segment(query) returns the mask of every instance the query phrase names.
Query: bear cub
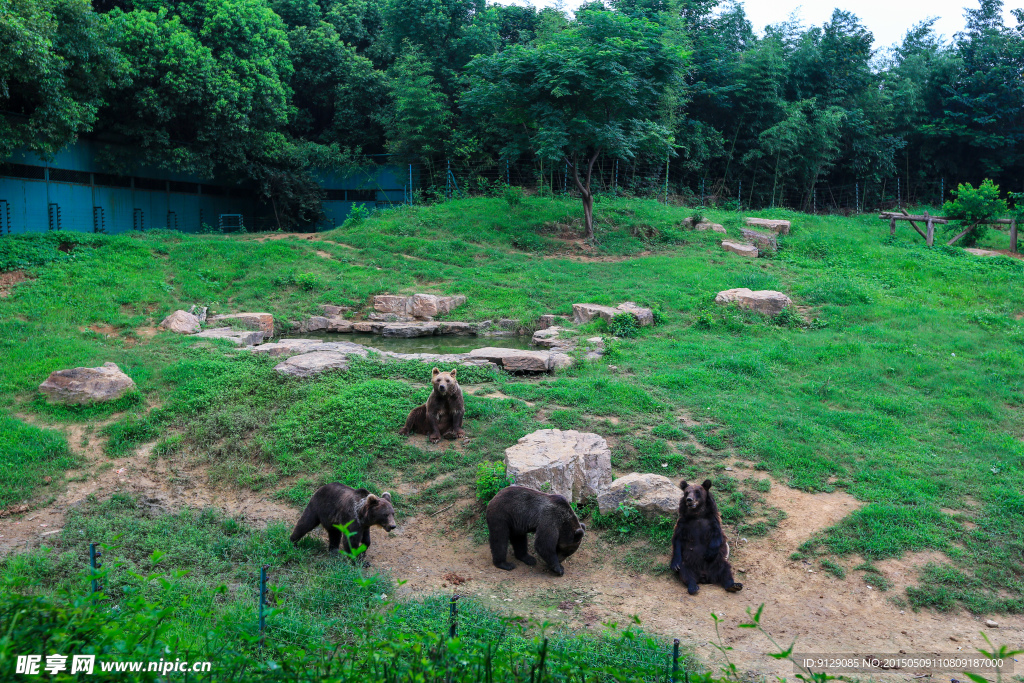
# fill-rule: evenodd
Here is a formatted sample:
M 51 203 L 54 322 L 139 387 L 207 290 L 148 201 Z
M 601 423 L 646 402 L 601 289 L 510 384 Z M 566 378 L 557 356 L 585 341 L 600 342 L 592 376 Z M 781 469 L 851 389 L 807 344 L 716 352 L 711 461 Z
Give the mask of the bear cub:
M 705 480 L 702 485 L 690 485 L 684 480 L 679 487 L 684 491 L 679 508 L 679 517 L 674 530 L 672 542 L 673 552 L 670 567 L 686 585 L 690 595 L 696 594 L 699 589 L 698 583 L 719 584 L 727 591 L 736 592 L 742 590 L 742 584 L 734 581 L 731 567 L 728 561 L 729 552 L 728 543 L 723 532 L 719 511 L 710 490 L 712 485 L 711 480 Z
M 379 497 L 364 489 L 355 489 L 339 483 L 330 483 L 319 488 L 313 495 L 292 532 L 290 539 L 294 544 L 319 525 L 323 526 L 328 535 L 330 552 L 337 555 L 339 546 L 343 544 L 346 552 L 364 545 L 368 551 L 371 542 L 370 531 L 371 526 L 379 526 L 389 533 L 396 528 L 394 513 L 390 493 L 386 492 Z M 348 536 L 336 527 L 348 523 Z
M 398 433 L 402 435 L 415 434 L 427 434 L 433 444 L 439 442 L 443 434 L 444 438 L 464 438 L 465 434 L 462 425 L 465 409 L 463 394 L 456 377 L 457 368 L 445 373 L 435 367 L 432 371 L 432 392 L 425 404 L 415 408 L 409 413 L 404 427 Z
M 572 555 L 579 547 L 586 529 L 566 499 L 562 495 L 544 493 L 527 487 L 514 485 L 503 489 L 491 500 L 486 509 L 486 517 L 493 562 L 496 567 L 510 571 L 516 566 L 505 559 L 510 541 L 515 557 L 529 566 L 535 565 L 537 560 L 528 553 L 527 533 L 535 533 L 534 547 L 536 552 L 556 575 L 563 576 L 564 570 L 561 561 Z

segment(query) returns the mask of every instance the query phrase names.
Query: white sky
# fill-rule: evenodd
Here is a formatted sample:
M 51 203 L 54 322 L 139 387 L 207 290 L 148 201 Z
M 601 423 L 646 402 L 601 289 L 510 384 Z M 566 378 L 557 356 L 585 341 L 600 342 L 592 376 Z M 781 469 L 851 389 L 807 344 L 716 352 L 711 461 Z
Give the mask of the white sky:
M 963 7 L 968 6 L 974 8 L 979 7 L 976 0 L 817 0 L 747 0 L 743 4 L 748 18 L 758 34 L 762 35 L 764 26 L 784 21 L 796 10 L 804 25 L 820 25 L 828 20 L 836 7 L 854 13 L 875 36 L 875 48 L 882 48 L 901 41 L 906 31 L 917 22 L 930 17 L 939 17 L 934 29 L 948 40 L 964 26 Z M 1024 0 L 1004 0 L 1005 24 L 1015 27 L 1016 21 L 1010 14 L 1010 9 L 1024 5 Z M 513 4 L 543 6 L 554 6 L 557 0 L 496 0 L 502 4 Z M 583 4 L 584 0 L 565 0 L 564 7 L 570 11 Z

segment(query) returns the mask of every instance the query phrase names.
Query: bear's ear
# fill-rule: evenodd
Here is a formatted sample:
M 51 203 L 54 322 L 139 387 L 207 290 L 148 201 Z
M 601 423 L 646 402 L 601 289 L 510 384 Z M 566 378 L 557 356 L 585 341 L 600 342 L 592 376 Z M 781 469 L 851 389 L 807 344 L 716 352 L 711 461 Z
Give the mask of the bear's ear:
M 369 494 L 366 499 L 366 503 L 367 507 L 373 507 L 379 504 L 380 500 L 377 496 L 373 494 Z
M 389 492 L 384 492 L 381 497 L 383 499 L 390 503 L 392 502 L 391 496 Z
M 680 482 L 680 489 L 681 489 L 685 491 L 688 487 L 688 481 L 684 480 Z
M 456 367 L 456 369 L 452 369 L 449 374 L 450 374 L 452 378 L 455 378 L 456 377 L 457 369 Z
M 709 491 L 712 486 L 712 482 L 710 479 L 706 479 L 702 484 L 702 487 L 707 491 L 708 489 Z
M 574 542 L 579 542 L 583 537 L 585 532 L 581 527 L 581 529 L 577 529 L 574 534 Z
M 440 370 L 436 367 L 435 366 L 432 370 L 432 377 L 436 377 L 440 372 Z

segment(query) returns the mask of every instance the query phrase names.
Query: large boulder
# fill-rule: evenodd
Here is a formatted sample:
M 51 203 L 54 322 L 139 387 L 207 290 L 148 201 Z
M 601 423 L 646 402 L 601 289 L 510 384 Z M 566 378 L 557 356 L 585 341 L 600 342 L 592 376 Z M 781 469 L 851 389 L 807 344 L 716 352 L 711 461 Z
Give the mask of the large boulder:
M 247 313 L 224 314 L 209 317 L 208 321 L 211 323 L 221 323 L 236 324 L 249 330 L 258 330 L 263 332 L 263 338 L 268 339 L 274 337 L 274 319 L 272 315 L 268 313 L 256 312 L 245 312 Z
M 773 252 L 778 250 L 777 238 L 775 234 L 762 232 L 746 228 L 741 228 L 741 233 L 746 240 L 755 244 L 761 250 Z
M 606 321 L 610 321 L 614 316 L 622 312 L 616 308 L 596 304 L 582 303 L 577 304 L 573 304 L 573 319 L 575 324 L 584 324 L 589 322 L 598 317 L 604 318 Z
M 301 323 L 300 328 L 300 332 L 308 332 L 327 331 L 330 325 L 330 319 L 325 316 L 311 316 Z
M 482 358 L 498 365 L 508 372 L 546 372 L 553 369 L 552 353 L 547 351 L 538 351 L 493 347 L 486 347 L 469 351 L 470 357 Z
M 733 303 L 744 309 L 752 310 L 769 315 L 776 315 L 792 303 L 789 297 L 783 293 L 771 290 L 765 290 L 753 291 L 747 288 L 737 288 L 719 292 L 716 296 L 715 302 L 723 305 Z
M 107 361 L 103 366 L 94 368 L 81 367 L 53 372 L 39 387 L 40 392 L 47 396 L 48 402 L 70 404 L 85 404 L 117 400 L 136 387 L 134 381 L 120 370 L 116 364 Z
M 552 326 L 544 329 L 537 330 L 532 337 L 531 344 L 535 346 L 546 348 L 550 348 L 564 344 L 564 340 L 559 341 L 559 335 L 563 328 L 556 326 Z
M 392 295 L 376 295 L 373 300 L 374 309 L 379 312 L 400 315 L 406 314 L 406 309 L 408 297 Z
M 327 331 L 334 333 L 351 333 L 353 330 L 353 323 L 339 316 L 335 316 L 328 319 Z
M 746 218 L 746 225 L 753 227 L 757 227 L 767 229 L 779 234 L 790 234 L 791 223 L 787 220 L 772 219 L 752 218 Z
M 517 484 L 562 495 L 571 501 L 577 502 L 598 496 L 600 491 L 612 483 L 611 478 L 610 449 L 605 439 L 596 434 L 573 430 L 545 429 L 526 435 L 505 451 L 506 474 Z
M 201 330 L 201 322 L 197 316 L 183 310 L 177 310 L 165 318 L 160 324 L 163 329 L 180 334 L 195 334 Z
M 600 514 L 608 514 L 615 511 L 621 503 L 634 508 L 648 517 L 662 515 L 672 516 L 678 512 L 679 504 L 683 492 L 678 486 L 665 476 L 654 474 L 631 473 L 613 481 L 610 485 L 600 491 L 597 498 Z
M 356 332 L 365 333 L 380 334 L 383 328 L 386 323 L 378 321 L 367 321 L 358 321 L 353 323 L 353 331 Z
M 432 336 L 437 333 L 439 325 L 433 322 L 395 322 L 391 323 L 385 323 L 382 328 L 381 334 L 386 337 L 393 337 L 410 338 L 417 337 Z
M 759 254 L 758 248 L 755 246 L 750 244 L 740 243 L 728 240 L 723 240 L 721 243 L 722 248 L 727 251 L 734 253 L 738 255 L 750 258 L 757 258 Z
M 652 309 L 639 306 L 634 302 L 629 301 L 618 304 L 617 309 L 621 312 L 630 313 L 637 319 L 639 326 L 648 326 L 653 325 L 654 319 Z
M 349 366 L 348 354 L 335 351 L 314 351 L 290 357 L 276 366 L 275 370 L 280 374 L 298 377 L 307 377 L 330 370 L 347 370 Z
M 410 296 L 386 295 L 375 295 L 373 301 L 374 309 L 380 313 L 412 316 L 418 318 L 432 318 L 433 316 L 445 314 L 466 302 L 466 297 L 461 295 L 449 296 L 443 296 L 417 293 Z
M 475 335 L 477 332 L 477 326 L 475 323 L 452 321 L 443 321 L 438 324 L 438 333 L 442 335 L 464 335 L 462 336 Z
M 237 346 L 253 346 L 262 344 L 264 336 L 263 331 L 250 331 L 238 330 L 228 327 L 205 330 L 192 336 L 194 337 L 210 339 L 225 339 L 231 342 Z

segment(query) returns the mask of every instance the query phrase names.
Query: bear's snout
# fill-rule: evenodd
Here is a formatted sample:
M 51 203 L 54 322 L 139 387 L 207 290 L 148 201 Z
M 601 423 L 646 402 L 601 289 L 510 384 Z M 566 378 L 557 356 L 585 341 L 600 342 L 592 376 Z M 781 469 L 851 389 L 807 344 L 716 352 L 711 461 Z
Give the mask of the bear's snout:
M 396 524 L 392 521 L 389 521 L 383 525 L 384 530 L 390 533 L 392 531 L 396 528 Z
M 447 384 L 443 383 L 439 383 L 435 386 L 440 394 L 446 394 L 448 390 Z

